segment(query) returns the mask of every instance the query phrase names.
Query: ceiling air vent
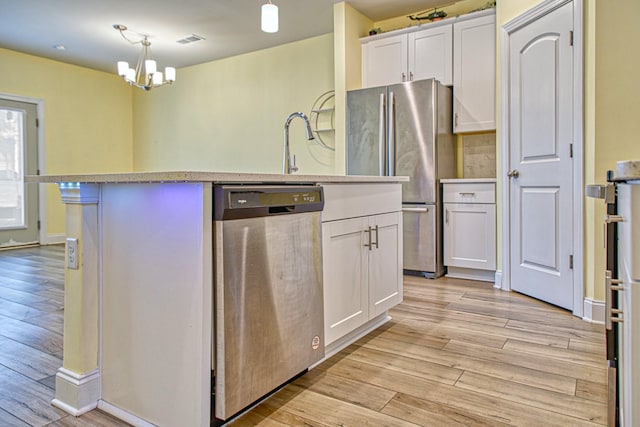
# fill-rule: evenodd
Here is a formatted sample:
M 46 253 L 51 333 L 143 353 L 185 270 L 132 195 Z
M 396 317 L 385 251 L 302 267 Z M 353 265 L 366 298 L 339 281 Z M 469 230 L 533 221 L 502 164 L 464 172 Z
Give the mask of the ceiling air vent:
M 177 39 L 177 43 L 182 44 L 189 44 L 195 42 L 202 41 L 200 40 L 205 40 L 205 38 L 194 34 L 191 35 L 178 40 Z

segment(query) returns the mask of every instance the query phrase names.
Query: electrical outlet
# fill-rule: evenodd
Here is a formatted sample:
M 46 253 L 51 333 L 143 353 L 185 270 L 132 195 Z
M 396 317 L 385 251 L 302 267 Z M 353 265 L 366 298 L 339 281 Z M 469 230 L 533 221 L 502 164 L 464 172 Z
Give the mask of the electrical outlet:
M 66 265 L 68 269 L 78 269 L 78 238 L 66 238 Z

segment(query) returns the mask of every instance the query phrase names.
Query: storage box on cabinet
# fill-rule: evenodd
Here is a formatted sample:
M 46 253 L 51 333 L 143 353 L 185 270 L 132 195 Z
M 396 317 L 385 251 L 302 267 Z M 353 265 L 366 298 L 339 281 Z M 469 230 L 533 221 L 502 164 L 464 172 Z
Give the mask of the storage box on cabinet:
M 325 345 L 331 344 L 402 301 L 402 241 L 401 184 L 363 184 L 359 185 L 324 185 L 325 207 L 323 214 L 323 276 L 325 319 Z

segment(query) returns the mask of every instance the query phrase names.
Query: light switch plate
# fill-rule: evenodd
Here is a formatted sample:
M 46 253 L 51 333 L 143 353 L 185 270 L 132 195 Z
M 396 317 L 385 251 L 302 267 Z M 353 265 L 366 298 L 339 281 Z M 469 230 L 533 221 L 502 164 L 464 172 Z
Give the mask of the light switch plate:
M 66 265 L 68 269 L 73 269 L 78 270 L 78 238 L 66 238 Z

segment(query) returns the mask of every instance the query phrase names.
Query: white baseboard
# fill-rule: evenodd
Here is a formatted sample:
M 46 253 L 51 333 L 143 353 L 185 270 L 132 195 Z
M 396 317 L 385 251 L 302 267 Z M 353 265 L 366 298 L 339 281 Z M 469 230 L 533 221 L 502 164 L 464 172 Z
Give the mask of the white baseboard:
M 99 400 L 97 408 L 111 415 L 130 424 L 135 427 L 156 427 L 155 425 L 144 420 L 130 413 L 103 400 Z
M 56 386 L 55 397 L 51 404 L 74 416 L 78 416 L 96 408 L 100 397 L 100 374 L 98 369 L 92 371 L 84 374 L 79 374 L 61 367 L 56 374 Z
M 502 289 L 502 272 L 501 270 L 497 270 L 495 273 L 494 280 L 494 288 L 497 289 Z
M 447 272 L 446 277 L 474 280 L 490 282 L 494 283 L 495 279 L 495 272 L 490 270 L 484 270 L 467 268 L 455 267 L 447 266 Z
M 40 244 L 43 245 L 63 244 L 64 243 L 66 238 L 65 234 L 49 234 L 51 235 L 47 235 L 41 240 Z
M 605 305 L 604 301 L 600 301 L 589 298 L 585 298 L 583 306 L 583 320 L 593 323 L 604 324 L 605 320 Z

